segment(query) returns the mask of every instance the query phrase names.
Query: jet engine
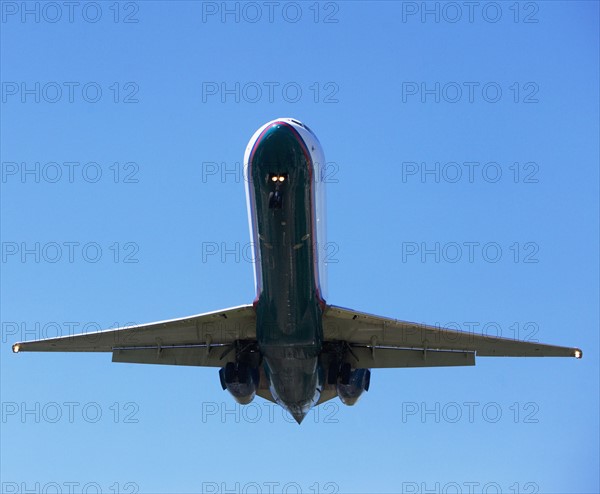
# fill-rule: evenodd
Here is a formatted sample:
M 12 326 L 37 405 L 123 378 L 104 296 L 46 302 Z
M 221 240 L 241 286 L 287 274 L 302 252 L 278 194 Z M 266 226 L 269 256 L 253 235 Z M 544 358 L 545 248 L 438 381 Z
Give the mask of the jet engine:
M 253 368 L 244 363 L 238 363 L 228 362 L 226 366 L 220 369 L 219 376 L 223 390 L 227 389 L 238 403 L 244 405 L 248 404 L 254 399 L 258 385 L 259 379 L 259 373 L 258 369 Z
M 351 369 L 350 363 L 344 363 L 341 367 L 339 379 L 336 386 L 337 394 L 340 399 L 345 405 L 350 406 L 354 405 L 358 400 L 364 391 L 368 391 L 370 383 L 370 369 Z

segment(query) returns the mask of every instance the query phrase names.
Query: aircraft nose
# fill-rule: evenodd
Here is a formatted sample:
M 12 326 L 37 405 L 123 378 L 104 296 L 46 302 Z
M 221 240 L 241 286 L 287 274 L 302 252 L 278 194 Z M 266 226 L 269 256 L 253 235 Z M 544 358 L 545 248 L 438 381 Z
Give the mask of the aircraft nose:
M 264 131 L 263 140 L 271 138 L 274 136 L 277 137 L 291 136 L 298 140 L 302 140 L 301 139 L 296 129 L 287 122 L 278 121 L 273 123 L 269 128 Z
M 310 158 L 310 154 L 304 141 L 296 129 L 285 122 L 275 122 L 267 129 L 263 133 L 256 142 L 251 157 L 251 161 L 256 157 L 260 157 L 260 161 L 288 161 L 292 158 L 302 156 L 308 161 Z

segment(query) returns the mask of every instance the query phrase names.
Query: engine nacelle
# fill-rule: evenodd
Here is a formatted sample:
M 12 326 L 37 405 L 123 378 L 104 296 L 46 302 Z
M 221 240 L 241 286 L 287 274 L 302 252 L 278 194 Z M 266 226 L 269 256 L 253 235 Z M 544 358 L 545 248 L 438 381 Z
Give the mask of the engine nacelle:
M 368 391 L 370 383 L 370 369 L 356 369 L 352 370 L 344 377 L 344 369 L 342 369 L 342 376 L 336 386 L 337 394 L 340 399 L 345 405 L 350 406 L 355 405 L 364 391 Z
M 239 404 L 246 405 L 253 401 L 256 394 L 256 386 L 253 382 L 251 383 L 230 383 L 225 387 Z
M 246 364 L 240 363 L 234 363 L 230 362 L 225 367 L 220 369 L 219 374 L 223 390 L 227 389 L 236 401 L 240 404 L 245 405 L 250 403 L 254 399 L 258 385 L 259 379 L 259 374 L 258 369 L 253 369 Z

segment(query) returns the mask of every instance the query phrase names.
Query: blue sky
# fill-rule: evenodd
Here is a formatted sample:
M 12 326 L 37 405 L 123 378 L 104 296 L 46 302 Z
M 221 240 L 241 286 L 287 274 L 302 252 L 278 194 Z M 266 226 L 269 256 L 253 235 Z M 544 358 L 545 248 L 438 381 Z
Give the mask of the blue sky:
M 483 3 L 470 12 L 467 3 L 407 2 L 238 3 L 204 2 L 82 2 L 70 11 L 63 3 L 1 2 L 2 157 L 1 474 L 3 492 L 97 492 L 522 492 L 599 492 L 598 374 L 599 18 L 598 2 Z M 374 370 L 370 390 L 353 409 L 335 400 L 309 415 L 300 428 L 278 409 L 259 399 L 243 410 L 220 387 L 216 369 L 112 364 L 107 354 L 11 354 L 14 341 L 189 315 L 250 302 L 254 298 L 252 268 L 243 252 L 249 240 L 241 164 L 248 139 L 264 121 L 291 115 L 307 123 L 320 138 L 331 172 L 328 188 L 328 240 L 335 250 L 329 269 L 329 303 L 390 317 L 582 348 L 584 359 L 479 359 L 473 368 Z M 216 244 L 220 255 L 206 254 Z

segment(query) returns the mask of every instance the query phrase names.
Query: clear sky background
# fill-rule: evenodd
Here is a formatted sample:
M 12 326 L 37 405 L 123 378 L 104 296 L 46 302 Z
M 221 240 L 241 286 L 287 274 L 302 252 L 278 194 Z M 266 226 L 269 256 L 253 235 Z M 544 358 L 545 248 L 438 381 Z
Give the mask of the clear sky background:
M 599 492 L 598 376 L 599 18 L 598 2 L 509 2 L 498 4 L 428 3 L 424 14 L 421 2 L 225 3 L 232 12 L 223 16 L 222 2 L 80 2 L 71 13 L 63 3 L 1 2 L 2 157 L 1 476 L 3 492 L 82 492 L 322 492 Z M 475 367 L 373 371 L 370 390 L 353 409 L 335 400 L 310 413 L 301 426 L 260 398 L 244 410 L 220 387 L 216 369 L 112 364 L 110 354 L 11 354 L 13 342 L 41 337 L 189 315 L 252 302 L 254 293 L 241 162 L 248 139 L 266 120 L 289 115 L 309 124 L 321 141 L 328 163 L 329 303 L 390 317 L 582 348 L 584 359 L 479 358 Z

